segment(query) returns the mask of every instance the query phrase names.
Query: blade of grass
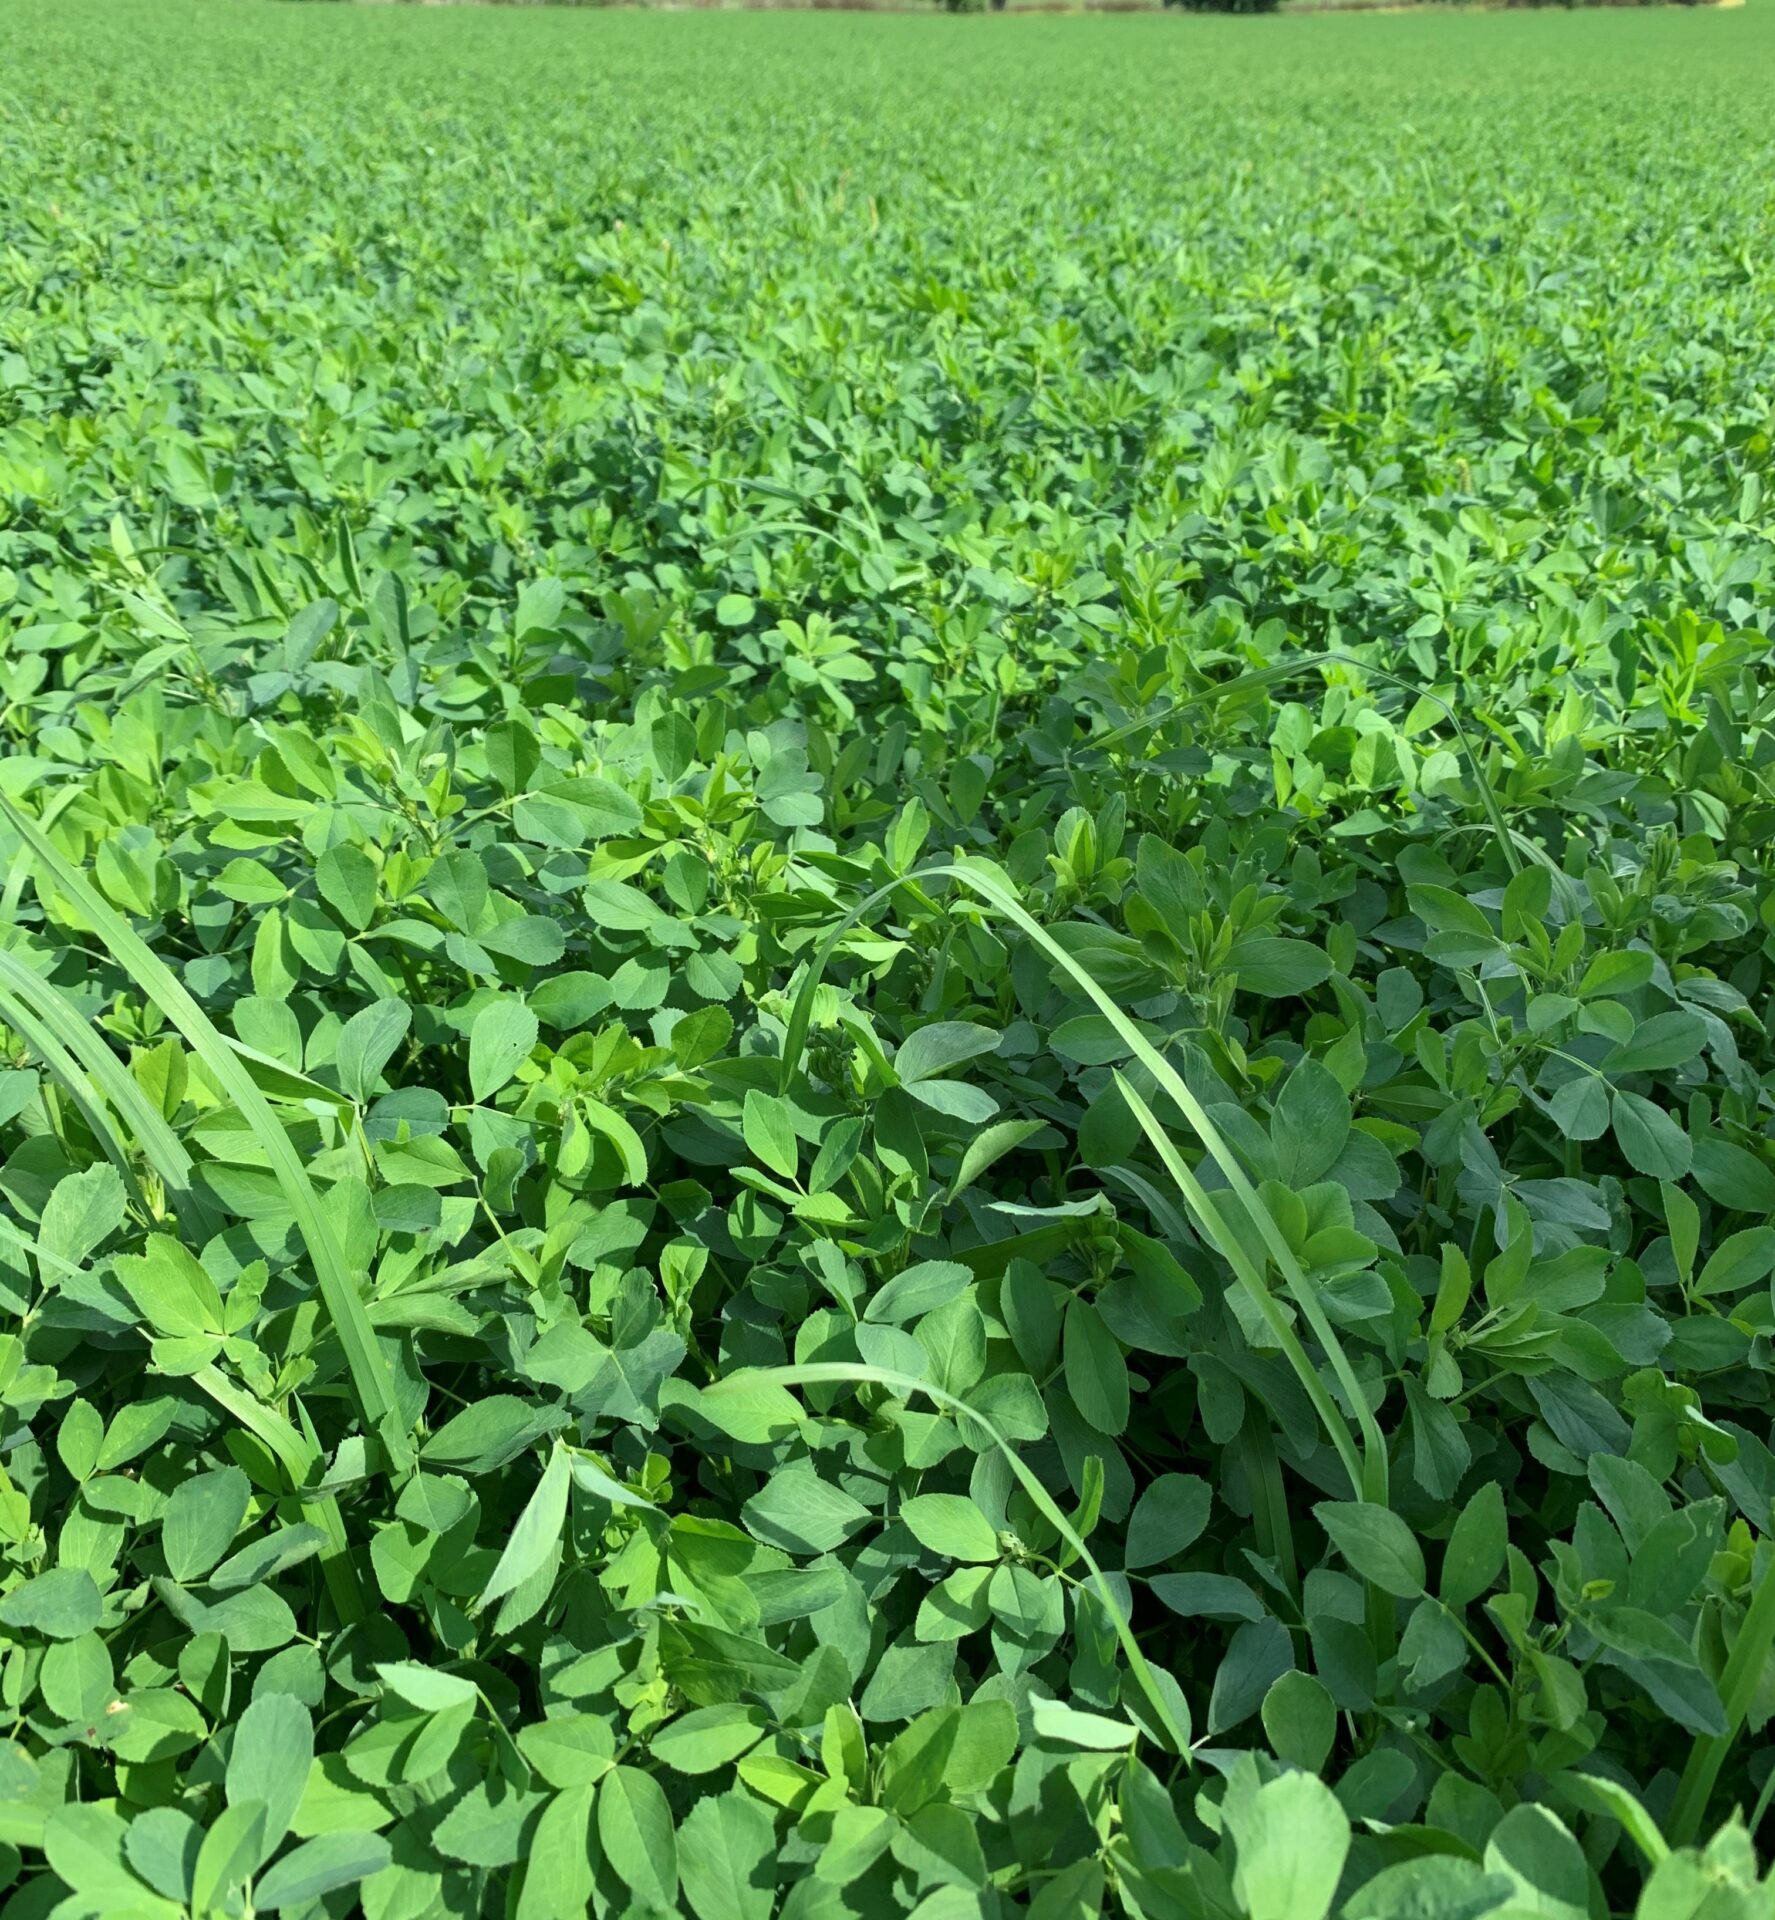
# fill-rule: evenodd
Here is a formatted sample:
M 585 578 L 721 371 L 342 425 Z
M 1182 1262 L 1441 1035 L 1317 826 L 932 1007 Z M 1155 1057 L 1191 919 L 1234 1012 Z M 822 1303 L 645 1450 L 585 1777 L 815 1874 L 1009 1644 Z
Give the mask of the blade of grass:
M 142 992 L 171 1020 L 251 1128 L 292 1210 L 312 1263 L 323 1303 L 342 1347 L 361 1419 L 383 1444 L 396 1476 L 403 1479 L 413 1468 L 415 1451 L 399 1417 L 392 1377 L 336 1237 L 300 1156 L 243 1062 L 178 979 L 117 912 L 104 901 L 28 817 L 0 795 L 0 808 L 25 842 L 40 869 L 72 901 Z
M 1187 1084 L 1081 962 L 1059 945 L 1013 896 L 996 872 L 957 866 L 954 875 L 1003 913 L 1075 980 L 1111 1024 L 1118 1037 L 1178 1109 L 1226 1180 L 1248 1227 L 1256 1233 L 1333 1368 L 1361 1434 L 1363 1450 L 1361 1497 L 1380 1505 L 1389 1505 L 1386 1445 L 1346 1353 L 1290 1245 L 1246 1175 L 1233 1150 Z
M 22 964 L 15 955 L 0 951 L 0 991 L 9 997 L 5 1003 L 19 1009 L 28 1001 L 42 1032 L 80 1062 L 88 1079 L 89 1096 L 108 1106 L 138 1143 L 159 1177 L 173 1211 L 187 1235 L 201 1245 L 225 1224 L 195 1186 L 195 1164 L 160 1112 L 112 1049 L 60 990 Z M 134 1171 L 120 1169 L 133 1190 Z
M 1187 1245 L 1192 1232 L 1186 1219 L 1156 1186 L 1134 1168 L 1118 1164 L 1101 1169 L 1105 1178 L 1126 1186 L 1142 1203 L 1167 1236 Z
M 1189 1730 L 1178 1722 L 1133 1634 L 1132 1625 L 1085 1542 L 1036 1476 L 989 1420 L 944 1390 L 912 1376 L 870 1365 L 828 1362 L 758 1369 L 756 1379 L 783 1386 L 875 1384 L 900 1394 L 920 1393 L 950 1412 L 974 1422 L 989 1438 L 1041 1515 L 1090 1571 L 1095 1594 L 1110 1616 L 1115 1635 L 1152 1708 L 1180 1756 L 1190 1758 Z
M 293 1425 L 245 1391 L 214 1366 L 201 1369 L 191 1377 L 197 1385 L 267 1447 L 291 1479 L 293 1491 L 299 1495 L 310 1471 L 320 1462 L 321 1454 Z
M 1239 1437 L 1260 1552 L 1267 1552 L 1276 1562 L 1290 1594 L 1299 1596 L 1299 1573 L 1290 1512 L 1268 1413 L 1253 1396 L 1247 1396 L 1244 1422 Z
M 146 1215 L 147 1207 L 133 1165 L 118 1138 L 103 1100 L 82 1068 L 38 1018 L 34 1010 L 14 995 L 5 985 L 0 985 L 0 1018 L 23 1039 L 27 1047 L 75 1105 L 123 1183 L 130 1200 Z
M 1390 1507 L 1390 1475 L 1386 1443 L 1345 1350 L 1288 1241 L 1214 1122 L 1183 1079 L 1082 963 L 1060 946 L 1012 895 L 997 871 L 955 866 L 952 872 L 1016 925 L 1077 982 L 1114 1028 L 1118 1037 L 1180 1111 L 1220 1171 L 1239 1206 L 1244 1230 L 1255 1234 L 1258 1247 L 1244 1243 L 1239 1250 L 1261 1285 L 1265 1253 L 1280 1273 L 1289 1296 L 1317 1339 L 1345 1396 L 1360 1437 L 1359 1454 L 1332 1399 L 1297 1338 L 1284 1349 L 1313 1402 L 1349 1476 L 1356 1499 Z M 1170 1150 L 1160 1156 L 1175 1181 L 1187 1167 L 1157 1120 L 1118 1071 L 1115 1081 L 1156 1148 L 1161 1138 Z M 1380 1658 L 1392 1652 L 1395 1638 L 1392 1599 L 1370 1583 L 1367 1590 L 1369 1630 Z M 1241 1242 L 1242 1234 L 1214 1202 L 1211 1218 L 1224 1224 L 1217 1240 L 1222 1250 Z M 1194 1180 L 1195 1193 L 1208 1205 L 1208 1193 Z M 1196 1212 L 1195 1199 L 1180 1185 Z
M 1354 1498 L 1362 1499 L 1365 1480 L 1362 1460 L 1348 1426 L 1291 1323 L 1265 1281 L 1262 1260 L 1253 1260 L 1237 1234 L 1230 1232 L 1211 1199 L 1143 1099 L 1118 1071 L 1114 1081 L 1163 1165 L 1179 1189 L 1199 1230 L 1229 1266 L 1301 1383 L 1349 1477 Z
M 1671 1843 L 1676 1846 L 1690 1845 L 1698 1838 L 1715 1784 L 1727 1755 L 1742 1732 L 1775 1640 L 1775 1548 L 1766 1542 L 1763 1573 L 1752 1575 L 1752 1597 L 1721 1678 L 1720 1689 L 1728 1727 L 1724 1735 L 1697 1735 L 1677 1788 L 1669 1821 Z
M 17 910 L 30 869 L 31 862 L 28 848 L 21 845 L 13 850 L 4 888 L 0 893 L 0 927 L 11 927 L 17 925 Z M 43 805 L 40 816 L 40 825 L 46 831 L 73 802 L 81 797 L 82 789 L 74 784 L 57 790 Z
M 835 946 L 866 913 L 897 891 L 909 891 L 925 907 L 935 906 L 921 888 L 925 880 L 955 880 L 1012 923 L 1077 984 L 1108 1021 L 1121 1042 L 1183 1116 L 1230 1188 L 1246 1231 L 1280 1273 L 1288 1293 L 1328 1358 L 1361 1436 L 1361 1453 L 1352 1481 L 1355 1497 L 1388 1506 L 1389 1469 L 1385 1443 L 1351 1364 L 1295 1254 L 1216 1125 L 1184 1081 L 1081 962 L 1065 950 L 1016 899 L 997 870 L 981 865 L 933 862 L 882 886 L 850 910 L 821 944 L 797 994 L 786 1027 L 780 1089 L 786 1094 L 798 1069 L 811 1023 L 814 996 Z M 1350 1442 L 1341 1415 L 1336 1427 L 1343 1435 L 1339 1456 Z

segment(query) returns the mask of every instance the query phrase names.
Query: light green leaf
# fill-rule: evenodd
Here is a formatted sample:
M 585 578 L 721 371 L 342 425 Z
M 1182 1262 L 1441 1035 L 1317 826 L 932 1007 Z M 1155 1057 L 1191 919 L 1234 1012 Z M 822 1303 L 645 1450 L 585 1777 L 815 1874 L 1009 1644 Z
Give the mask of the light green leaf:
M 314 1748 L 313 1727 L 307 1707 L 288 1693 L 272 1692 L 257 1695 L 236 1722 L 225 1779 L 226 1798 L 231 1806 L 258 1805 L 263 1819 L 263 1859 L 282 1841 L 302 1800 L 312 1764 Z
M 410 1030 L 412 1015 L 407 1003 L 396 998 L 377 999 L 351 1016 L 340 1033 L 335 1052 L 335 1066 L 343 1091 L 360 1104 L 370 1097 L 388 1063 Z
M 562 1790 L 594 1785 L 608 1771 L 615 1758 L 616 1742 L 611 1724 L 598 1715 L 580 1713 L 554 1716 L 521 1729 L 516 1742 L 525 1759 L 549 1785 Z
M 1157 1476 L 1141 1493 L 1128 1523 L 1124 1564 L 1130 1570 L 1167 1561 L 1186 1551 L 1203 1532 L 1211 1512 L 1212 1494 L 1207 1481 L 1198 1476 L 1170 1473 Z
M 638 1132 L 616 1109 L 592 1098 L 581 1097 L 579 1109 L 588 1127 L 609 1139 L 616 1148 L 622 1160 L 627 1181 L 632 1186 L 645 1186 L 648 1179 L 648 1161 L 646 1148 Z
M 606 1774 L 598 1787 L 597 1830 L 609 1866 L 639 1899 L 669 1913 L 676 1903 L 679 1881 L 677 1848 L 672 1814 L 664 1792 L 653 1776 L 633 1766 L 622 1765 Z
M 342 1831 L 317 1836 L 303 1843 L 275 1863 L 254 1883 L 253 1901 L 256 1908 L 273 1912 L 304 1905 L 340 1888 L 371 1878 L 389 1864 L 391 1857 L 389 1842 L 374 1832 Z
M 655 1759 L 681 1773 L 697 1775 L 713 1772 L 757 1746 L 769 1726 L 761 1709 L 747 1703 L 720 1703 L 695 1710 L 669 1723 L 652 1736 L 650 1750 Z
M 98 1626 L 102 1611 L 100 1593 L 91 1573 L 83 1566 L 62 1566 L 33 1577 L 0 1598 L 0 1623 L 10 1628 L 33 1631 L 55 1640 L 73 1640 Z
M 1119 1436 L 1127 1427 L 1130 1409 L 1130 1389 L 1127 1365 L 1120 1347 L 1092 1303 L 1076 1297 L 1068 1306 L 1064 1320 L 1063 1364 L 1066 1389 L 1081 1417 L 1098 1433 Z
M 476 1101 L 486 1101 L 509 1082 L 520 1064 L 528 1058 L 538 1039 L 540 1029 L 536 1015 L 521 1001 L 507 995 L 489 1000 L 476 1015 L 470 1033 L 469 1068 L 471 1090 Z
M 916 1319 L 944 1303 L 974 1279 L 970 1269 L 955 1261 L 932 1260 L 915 1263 L 888 1281 L 869 1301 L 864 1316 L 870 1323 L 900 1325 Z
M 1470 1604 L 1488 1590 L 1504 1568 L 1508 1541 L 1505 1502 L 1501 1487 L 1495 1482 L 1487 1482 L 1470 1496 L 1455 1524 L 1444 1552 L 1438 1591 L 1443 1603 L 1457 1609 Z
M 475 1682 L 463 1675 L 445 1672 L 410 1661 L 378 1663 L 376 1672 L 386 1687 L 408 1704 L 428 1713 L 475 1702 L 479 1696 Z
M 836 1548 L 869 1520 L 869 1510 L 833 1483 L 820 1477 L 811 1466 L 797 1463 L 778 1471 L 741 1509 L 747 1528 L 758 1538 L 794 1554 L 819 1554 Z
M 677 1832 L 678 1857 L 684 1895 L 697 1920 L 769 1920 L 772 1908 L 776 1838 L 773 1819 L 763 1806 L 741 1788 L 700 1799 Z
M 214 1281 L 182 1243 L 163 1233 L 149 1237 L 141 1254 L 121 1255 L 112 1263 L 121 1281 L 154 1332 L 177 1339 L 223 1331 L 222 1303 Z
M 61 1178 L 45 1204 L 36 1235 L 37 1243 L 55 1262 L 77 1267 L 125 1220 L 126 1194 L 116 1170 L 106 1163 Z M 45 1281 L 59 1279 L 61 1266 L 52 1265 Z
M 232 1802 L 216 1818 L 202 1839 L 193 1878 L 192 1906 L 198 1913 L 214 1910 L 224 1896 L 247 1881 L 265 1855 L 266 1807 L 257 1801 Z
M 1328 1787 L 1313 1775 L 1293 1770 L 1228 1805 L 1226 1819 L 1238 1851 L 1232 1885 L 1249 1920 L 1326 1920 L 1350 1846 L 1350 1821 Z
M 961 1495 L 939 1493 L 915 1495 L 901 1503 L 898 1516 L 924 1547 L 934 1552 L 964 1562 L 997 1561 L 1001 1552 L 995 1529 L 972 1501 Z
M 162 1548 L 170 1574 L 182 1583 L 197 1580 L 217 1565 L 229 1548 L 247 1513 L 252 1488 L 240 1468 L 229 1466 L 194 1476 L 176 1488 L 167 1507 L 162 1526 Z
M 546 1566 L 556 1549 L 565 1520 L 571 1475 L 568 1453 L 558 1444 L 552 1451 L 542 1477 L 520 1515 L 503 1552 L 480 1595 L 478 1606 L 485 1608 L 516 1589 Z
M 747 1092 L 743 1105 L 743 1133 L 748 1150 L 771 1171 L 788 1180 L 794 1180 L 798 1170 L 799 1152 L 787 1102 L 753 1088 Z
M 1425 1591 L 1426 1571 L 1422 1547 L 1406 1522 L 1388 1509 L 1364 1502 L 1319 1502 L 1312 1510 L 1334 1545 L 1358 1575 L 1396 1597 L 1413 1598 Z
M 595 1788 L 584 1784 L 557 1794 L 543 1810 L 527 1851 L 515 1920 L 578 1920 L 591 1905 L 596 1873 L 596 1843 L 594 1835 Z
M 1031 1703 L 1031 1720 L 1037 1738 L 1056 1744 L 1102 1751 L 1126 1750 L 1138 1737 L 1138 1729 L 1130 1723 L 1076 1708 L 1056 1700 L 1037 1699 Z
M 909 1086 L 976 1057 L 996 1051 L 1002 1036 L 997 1030 L 965 1022 L 941 1021 L 919 1028 L 902 1043 L 893 1064 L 901 1084 Z
M 1693 1161 L 1693 1150 L 1686 1132 L 1672 1116 L 1645 1097 L 1617 1089 L 1611 1096 L 1610 1111 L 1615 1138 L 1625 1159 L 1634 1170 L 1660 1180 L 1674 1181 L 1685 1177 Z
M 348 844 L 340 844 L 325 851 L 316 862 L 314 871 L 316 887 L 322 898 L 353 931 L 361 931 L 369 926 L 375 911 L 379 875 L 374 862 L 361 848 Z

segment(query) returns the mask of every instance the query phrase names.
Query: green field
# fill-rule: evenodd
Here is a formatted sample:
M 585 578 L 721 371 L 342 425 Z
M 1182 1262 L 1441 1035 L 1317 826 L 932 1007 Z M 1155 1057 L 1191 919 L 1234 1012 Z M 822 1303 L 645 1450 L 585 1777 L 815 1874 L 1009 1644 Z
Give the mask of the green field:
M 0 1920 L 575 1920 L 1609 1920 L 1772 1920 L 1755 1850 L 1775 1783 L 1775 1056 L 1774 9 L 1212 20 L 369 8 L 230 0 L 10 0 L 0 21 L 0 1731 Z

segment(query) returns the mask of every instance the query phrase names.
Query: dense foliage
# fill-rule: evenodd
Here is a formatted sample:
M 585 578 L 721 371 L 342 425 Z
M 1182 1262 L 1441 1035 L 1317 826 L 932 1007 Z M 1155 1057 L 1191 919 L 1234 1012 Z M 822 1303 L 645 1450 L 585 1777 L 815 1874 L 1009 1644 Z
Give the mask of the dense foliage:
M 689 1920 L 1325 1920 L 1769 1916 L 1753 1848 L 1772 1775 L 1773 877 L 1771 27 L 1759 13 L 1236 24 L 428 12 L 13 0 L 0 124 L 0 922 L 0 1855 L 13 1915 L 689 1916 Z

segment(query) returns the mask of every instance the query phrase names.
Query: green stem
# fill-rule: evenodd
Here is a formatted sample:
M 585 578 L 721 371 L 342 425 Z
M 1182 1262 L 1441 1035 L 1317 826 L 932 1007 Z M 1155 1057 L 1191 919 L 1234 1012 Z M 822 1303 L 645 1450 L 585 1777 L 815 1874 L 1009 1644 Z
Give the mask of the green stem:
M 1291 1594 L 1299 1594 L 1298 1564 L 1286 1492 L 1272 1432 L 1263 1410 L 1254 1398 L 1248 1396 L 1245 1417 L 1240 1436 L 1260 1549 L 1275 1561 Z
M 1775 1639 L 1775 1567 L 1767 1550 L 1760 1576 L 1753 1560 L 1750 1603 L 1723 1673 L 1720 1687 L 1728 1727 L 1723 1735 L 1697 1735 L 1678 1786 L 1670 1818 L 1670 1836 L 1673 1846 L 1692 1845 L 1701 1830 L 1708 1803 L 1724 1762 L 1743 1727 Z

